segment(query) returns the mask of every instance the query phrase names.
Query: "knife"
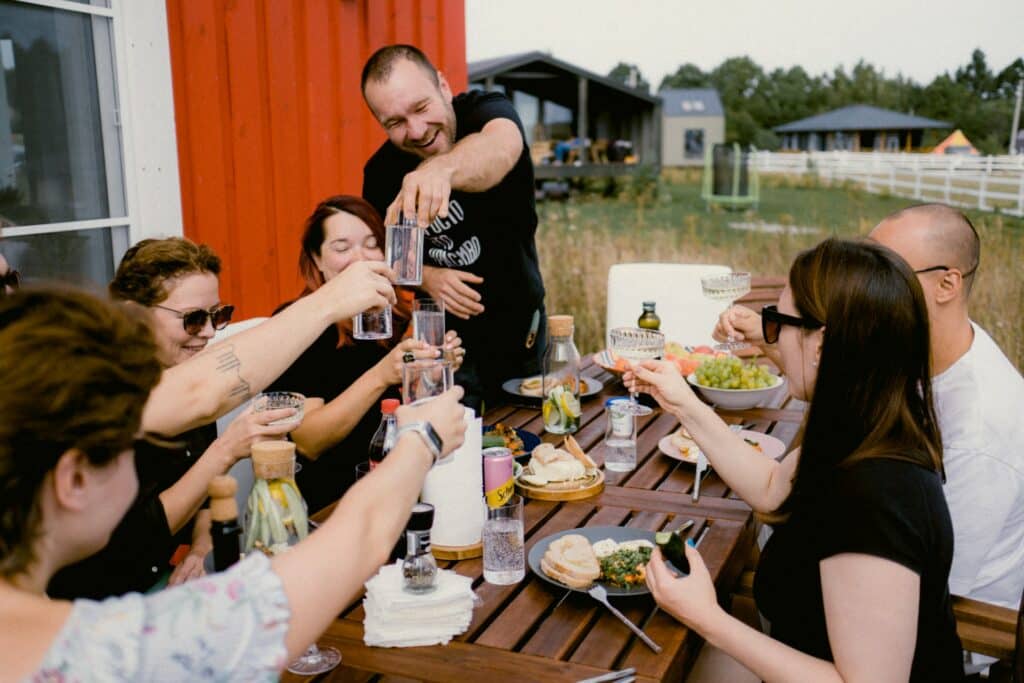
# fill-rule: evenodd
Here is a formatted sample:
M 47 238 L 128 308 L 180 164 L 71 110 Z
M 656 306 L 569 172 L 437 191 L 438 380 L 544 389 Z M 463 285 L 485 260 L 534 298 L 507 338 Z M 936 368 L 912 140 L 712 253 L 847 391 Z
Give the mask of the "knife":
M 700 490 L 701 482 L 706 470 L 708 469 L 708 461 L 706 456 L 702 450 L 698 450 L 697 463 L 695 473 L 695 478 L 692 496 L 692 502 L 698 502 L 700 494 Z

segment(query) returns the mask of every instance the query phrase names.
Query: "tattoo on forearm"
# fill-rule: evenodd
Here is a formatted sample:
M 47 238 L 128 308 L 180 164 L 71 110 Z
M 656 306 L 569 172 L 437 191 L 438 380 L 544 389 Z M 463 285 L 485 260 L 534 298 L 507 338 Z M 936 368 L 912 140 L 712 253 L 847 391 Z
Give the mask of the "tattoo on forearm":
M 241 374 L 241 362 L 235 354 L 233 345 L 228 344 L 221 348 L 217 354 L 217 371 L 223 373 L 234 373 L 237 379 L 237 383 L 232 389 L 230 393 L 231 399 L 240 396 L 248 399 L 251 395 L 251 387 L 248 381 L 243 378 Z

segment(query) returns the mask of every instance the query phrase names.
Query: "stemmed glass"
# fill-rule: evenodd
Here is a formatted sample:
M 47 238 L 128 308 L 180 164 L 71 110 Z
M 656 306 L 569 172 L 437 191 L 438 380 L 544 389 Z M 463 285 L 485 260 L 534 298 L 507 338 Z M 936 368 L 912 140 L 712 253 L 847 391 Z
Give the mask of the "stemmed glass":
M 665 341 L 664 334 L 658 331 L 638 328 L 623 327 L 611 329 L 610 334 L 610 349 L 616 356 L 624 358 L 633 365 L 642 361 L 659 358 L 664 353 Z M 641 416 L 648 415 L 653 412 L 651 408 L 639 404 L 636 399 L 636 392 L 630 392 L 630 403 L 619 407 L 619 410 L 625 409 L 630 415 Z
M 316 642 L 313 642 L 301 656 L 289 663 L 287 670 L 295 675 L 312 676 L 328 672 L 337 667 L 342 659 L 341 653 L 335 648 L 331 647 L 319 648 Z M 290 534 L 288 539 L 292 545 L 298 542 L 298 538 Z
M 727 303 L 726 310 L 731 306 L 733 302 L 751 291 L 751 274 L 747 272 L 733 272 L 728 274 L 707 276 L 701 278 L 702 291 L 705 297 L 717 301 L 723 301 Z M 743 349 L 749 346 L 748 342 L 737 341 L 730 335 L 728 340 L 716 345 L 716 349 L 724 351 L 733 351 Z

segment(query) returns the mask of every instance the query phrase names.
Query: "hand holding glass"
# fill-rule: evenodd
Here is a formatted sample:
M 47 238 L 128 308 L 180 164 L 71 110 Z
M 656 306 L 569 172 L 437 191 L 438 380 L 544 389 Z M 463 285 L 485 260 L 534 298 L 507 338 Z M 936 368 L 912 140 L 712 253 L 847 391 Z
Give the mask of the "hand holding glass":
M 629 362 L 631 366 L 643 361 L 659 358 L 663 355 L 665 344 L 664 334 L 658 331 L 638 328 L 623 327 L 610 330 L 610 349 L 615 356 L 620 357 Z M 636 392 L 630 392 L 630 404 L 619 406 L 620 410 L 627 410 L 630 414 L 639 416 L 651 414 L 653 410 L 636 402 Z
M 420 359 L 403 364 L 402 370 L 403 380 L 403 403 L 413 405 L 434 398 L 444 393 L 453 386 L 453 374 L 451 365 L 448 361 L 440 359 Z
M 733 302 L 751 291 L 751 276 L 749 272 L 734 272 L 722 275 L 705 276 L 701 278 L 702 291 L 705 297 L 713 300 L 726 302 L 726 311 L 731 306 Z M 731 351 L 747 348 L 750 344 L 740 341 L 736 341 L 731 334 L 727 341 L 716 345 L 716 350 Z
M 395 284 L 406 285 L 420 285 L 422 281 L 423 249 L 424 229 L 419 228 L 415 217 L 403 219 L 401 225 L 386 226 L 385 255 L 385 262 L 396 272 Z

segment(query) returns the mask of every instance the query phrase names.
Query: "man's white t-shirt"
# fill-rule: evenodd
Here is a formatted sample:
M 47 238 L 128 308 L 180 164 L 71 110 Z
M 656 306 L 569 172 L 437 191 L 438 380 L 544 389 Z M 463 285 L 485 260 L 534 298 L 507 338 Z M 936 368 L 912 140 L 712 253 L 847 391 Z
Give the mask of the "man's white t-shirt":
M 942 437 L 946 484 L 944 488 L 954 528 L 954 556 L 949 582 L 950 591 L 954 594 L 1017 609 L 1024 589 L 1024 379 L 983 329 L 973 323 L 974 338 L 970 348 L 956 363 L 932 380 L 933 395 Z

